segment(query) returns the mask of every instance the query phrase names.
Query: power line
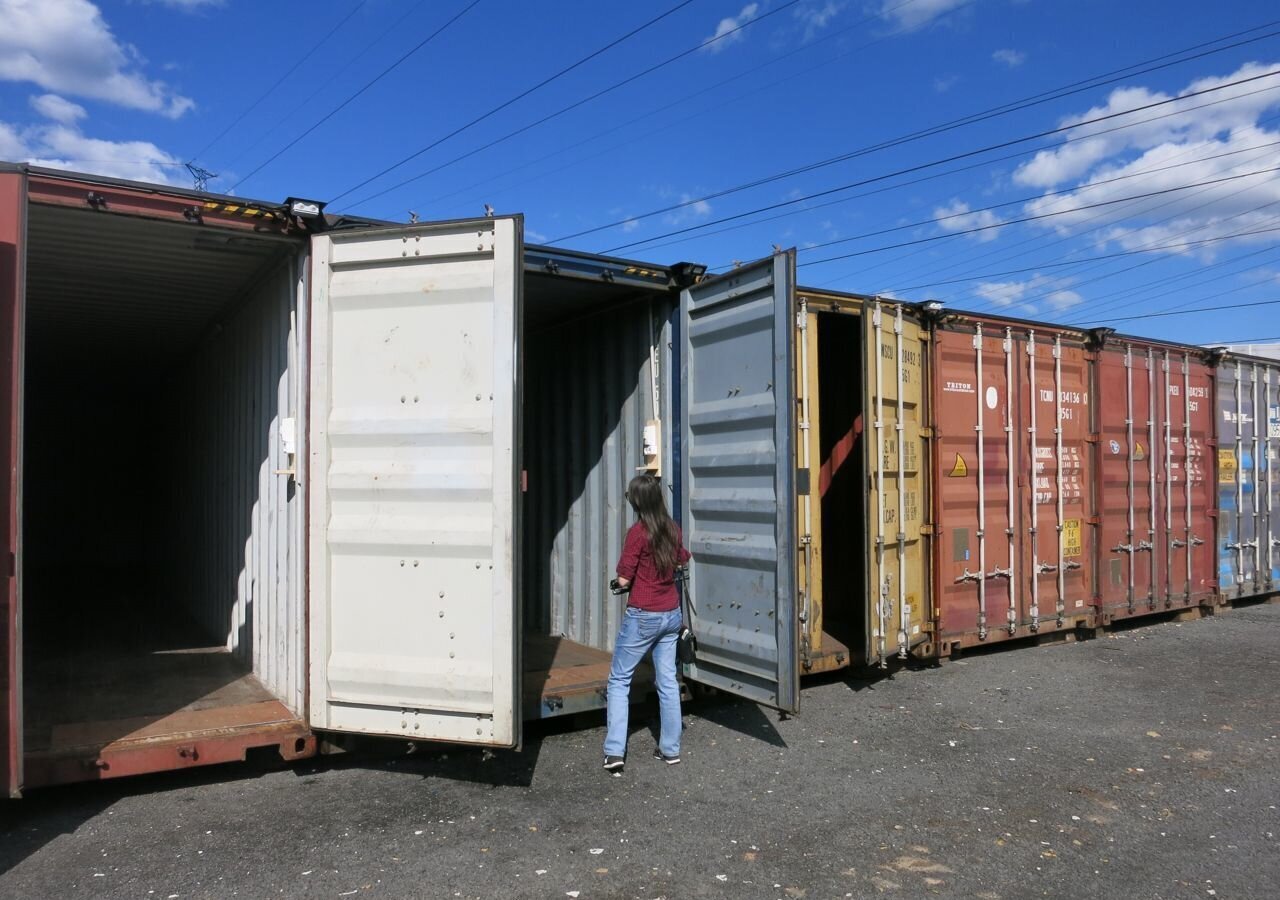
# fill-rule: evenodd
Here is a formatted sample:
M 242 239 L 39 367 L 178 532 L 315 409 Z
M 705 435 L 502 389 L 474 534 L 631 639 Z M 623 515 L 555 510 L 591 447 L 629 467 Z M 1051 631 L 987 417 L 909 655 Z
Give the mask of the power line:
M 329 203 L 333 203 L 391 172 L 454 137 L 482 122 L 499 112 L 610 50 L 689 5 L 694 0 L 683 0 L 680 3 L 569 65 L 561 69 L 534 85 L 412 153 L 332 198 Z
M 1246 173 L 1177 186 L 1150 192 L 1084 205 L 1070 209 L 1007 220 L 1001 223 L 925 237 L 905 242 L 862 250 L 816 260 L 805 261 L 799 266 L 809 266 L 876 253 L 898 248 L 917 245 L 950 238 L 1058 216 L 1154 196 L 1160 196 L 1201 186 L 1224 183 L 1248 177 L 1280 171 L 1279 166 Z
M 273 122 L 270 127 L 256 135 L 253 142 L 245 147 L 223 167 L 229 169 L 233 168 L 246 156 L 290 121 L 313 100 L 322 93 L 356 61 L 366 54 L 389 34 L 397 30 L 402 23 L 426 4 L 426 0 L 418 0 L 374 38 L 340 65 L 333 66 L 327 78 L 318 84 L 306 98 L 295 105 L 289 113 Z
M 1279 30 L 1145 68 L 1141 67 L 1161 60 L 1278 24 L 1277 20 L 1169 54 L 1049 91 L 973 114 L 965 117 L 792 169 L 781 172 L 685 201 L 556 238 L 548 243 L 555 243 L 598 232 L 728 195 L 822 168 L 899 145 L 1058 99 L 1131 77 L 1163 69 L 1280 35 Z M 1033 136 L 1027 140 L 1063 132 L 1101 119 L 1076 123 Z M 674 231 L 652 237 L 646 240 L 655 240 L 728 220 L 724 219 L 691 228 Z M 1204 92 L 1193 92 L 1165 101 L 1172 103 Z M 1130 112 L 1148 108 L 1139 106 Z M 629 244 L 613 249 L 625 249 Z M 1003 144 L 988 149 L 999 149 Z
M 1069 266 L 1128 257 L 1147 253 L 1190 248 L 1218 242 L 1280 231 L 1280 227 L 1273 227 L 1190 241 L 1180 241 L 1159 245 L 1139 248 L 1065 261 L 1049 262 L 1027 267 L 996 272 L 990 272 L 947 281 L 933 282 L 894 289 L 893 293 L 921 290 L 925 288 L 948 285 L 1039 271 L 1045 269 Z
M 1211 347 L 1232 344 L 1257 344 L 1271 342 L 1280 341 L 1280 336 L 1271 336 L 1267 337 L 1249 337 L 1234 339 L 1229 339 L 1205 342 L 1201 346 Z
M 1264 203 L 1219 220 L 1200 223 L 1171 234 L 1168 238 L 1184 239 L 1188 236 L 1212 226 L 1221 225 L 1232 220 L 1257 213 L 1279 204 L 1280 200 Z M 1180 209 L 1162 219 L 1157 220 L 1145 226 L 1149 228 L 1168 223 L 1174 219 L 1242 194 L 1254 189 L 1254 185 L 1246 185 L 1245 187 L 1210 199 L 1185 209 Z M 1073 287 L 1096 282 L 1105 278 L 1115 277 L 1138 267 L 1132 266 L 1109 273 L 1082 283 L 1073 281 L 1069 286 L 1064 281 L 1059 282 L 1059 288 Z M 1177 203 L 1180 198 L 1175 197 L 1156 206 L 1157 209 Z M 1105 222 L 1080 234 L 1084 234 L 1115 223 Z M 1194 194 L 1203 194 L 1212 192 L 1212 186 L 1192 192 Z M 1142 211 L 1114 221 L 1120 222 L 1137 217 Z M 1106 263 L 1087 264 L 1086 268 L 1095 268 Z M 1072 235 L 1060 239 L 1058 243 L 1080 236 Z M 1102 298 L 1096 298 L 1092 301 L 1086 301 L 1086 305 L 1090 305 Z M 989 300 L 986 306 L 994 307 L 996 302 Z M 1136 251 L 1149 249 L 1150 243 L 1147 248 L 1132 248 Z M 1102 214 L 1097 214 L 1089 218 L 1100 218 Z M 1175 259 L 1175 256 L 1167 256 L 1162 259 Z M 1076 271 L 1071 277 L 1080 274 Z M 1239 233 L 1231 237 L 1243 235 Z M 1151 262 L 1161 261 L 1158 259 Z M 1264 223 L 1253 223 L 1259 225 Z
M 350 96 L 320 119 L 233 185 L 233 190 L 274 161 L 326 122 L 445 31 L 479 4 L 482 0 L 474 0 L 450 18 L 442 25 Z
M 1086 125 L 1124 116 L 1246 83 L 1280 74 L 1280 68 L 1269 72 L 1217 86 L 1095 118 L 995 144 L 884 174 L 863 179 L 833 188 L 772 204 L 685 228 L 671 231 L 657 237 L 666 237 L 698 230 L 712 225 L 735 220 L 759 213 L 795 205 L 816 198 L 936 167 L 947 163 L 964 159 L 1071 130 Z M 604 253 L 614 253 L 654 239 L 650 238 L 645 241 L 634 242 L 600 251 Z M 578 235 L 571 235 L 548 242 L 555 243 Z
M 935 266 L 927 273 L 930 277 L 936 277 L 969 266 L 961 275 L 970 275 L 981 267 L 973 265 L 976 261 L 999 257 L 1007 262 L 1084 236 L 1109 226 L 1113 227 L 1118 224 L 1178 203 L 1183 199 L 1175 197 L 1154 206 L 1135 203 L 1136 211 L 1117 218 L 1104 218 L 1104 213 L 1098 213 L 1088 217 L 1085 221 L 1102 220 L 1099 224 L 1075 232 L 1071 234 L 1062 235 L 1060 230 L 1057 238 L 1044 242 L 1051 235 L 1039 234 L 1028 237 L 1013 244 L 999 247 L 976 256 L 966 256 L 964 261 L 957 263 L 953 262 L 949 265 Z M 1164 224 L 1181 215 L 1185 215 L 1232 197 L 1251 189 L 1246 187 L 1236 191 L 1214 196 L 1204 202 L 1190 207 L 1177 210 L 1169 216 L 1156 220 L 1145 227 Z M 1198 148 L 1191 147 L 1183 150 L 1171 158 L 1175 159 L 1188 156 Z M 1280 119 L 1280 114 L 1257 122 L 1259 126 Z M 907 257 L 923 251 L 918 249 L 890 262 L 901 262 Z M 856 274 L 850 271 L 827 283 L 833 283 Z M 896 285 L 885 284 L 883 290 L 907 290 Z M 1204 188 L 1194 193 L 1198 194 L 1212 193 L 1212 188 Z M 1008 252 L 1019 247 L 1028 248 L 1017 253 Z M 872 268 L 878 268 L 891 263 L 887 261 Z M 929 286 L 925 284 L 912 289 Z M 865 274 L 866 268 L 858 271 Z M 1028 247 L 1032 243 L 1040 245 Z M 1194 229 L 1181 234 L 1191 233 Z
M 352 9 L 264 92 L 237 116 L 220 132 L 202 148 L 191 157 L 192 161 L 202 156 L 255 109 L 315 53 L 354 16 L 367 4 L 368 0 L 361 0 Z
M 660 248 L 685 243 L 689 241 L 717 235 L 797 215 L 802 215 L 833 206 L 934 180 L 1039 152 L 1041 148 L 1029 148 L 1012 153 L 909 180 L 808 206 L 800 210 L 794 210 L 706 232 L 687 238 L 680 238 L 660 243 L 650 243 L 660 239 L 660 237 L 639 241 L 629 246 L 633 247 L 648 244 L 646 252 Z M 1086 140 L 1103 135 L 1194 111 L 1233 100 L 1245 95 L 1237 95 L 1197 106 L 1106 129 L 1075 137 L 1067 137 L 1057 146 L 1061 147 L 1079 140 Z M 729 268 L 724 265 L 708 267 L 712 271 Z M 1249 93 L 1259 93 L 1280 88 L 1276 86 Z M 846 276 L 822 283 L 832 284 Z M 972 214 L 981 210 L 971 210 L 960 215 Z M 1088 185 L 1083 185 L 1078 190 L 1087 189 Z M 1272 120 L 1268 119 L 1258 122 L 1261 124 Z M 1280 119 L 1280 115 L 1272 118 Z M 1232 152 L 1248 152 L 1246 150 Z M 1260 149 L 1256 147 L 1247 149 Z M 1156 170 L 1143 170 L 1147 172 Z M 998 251 L 992 251 L 991 255 Z
M 1195 308 L 1176 311 L 1167 311 L 1091 320 L 1090 322 L 1103 323 L 1161 318 L 1227 310 L 1259 307 L 1280 304 L 1280 300 L 1269 300 Z
M 839 38 L 870 22 L 882 20 L 883 16 L 920 0 L 906 0 L 896 6 L 872 14 L 801 46 L 674 100 L 663 103 L 647 112 L 572 143 L 560 145 L 550 153 L 479 181 L 423 201 L 417 205 L 431 207 L 441 202 L 485 186 L 617 132 L 626 130 L 639 123 L 660 114 L 669 114 L 673 108 L 798 55 L 812 52 L 817 46 Z M 772 89 L 909 31 L 906 26 L 899 26 L 871 40 L 848 49 L 817 64 L 770 82 L 768 87 Z M 759 87 L 677 119 L 666 121 L 664 131 L 649 131 L 639 140 L 664 136 L 667 129 L 716 111 L 760 93 Z M 526 185 L 566 170 L 621 148 L 635 146 L 637 138 L 633 136 L 629 140 L 515 183 L 499 190 Z M 978 1 L 967 0 L 941 13 L 934 21 L 952 15 Z
M 1005 207 L 1028 203 L 1050 197 L 1086 192 L 1095 188 L 1128 180 L 1255 150 L 1278 145 L 1280 140 L 1268 144 L 1235 150 L 1183 162 L 1156 167 L 1089 183 L 1083 186 L 1059 189 L 966 211 L 900 225 L 852 236 L 809 245 L 804 248 L 802 253 L 900 231 L 913 229 L 993 211 Z M 951 232 L 938 238 L 985 231 L 1000 226 L 993 224 L 974 229 Z M 1023 220 L 1008 220 L 1006 224 L 1013 224 Z M 720 269 L 725 266 L 717 266 L 711 268 Z M 1078 210 L 1066 210 L 1062 212 L 1073 212 Z
M 1248 259 L 1276 252 L 1280 247 L 1274 246 L 1267 246 L 1224 260 L 1201 267 L 1195 271 L 1172 274 L 1143 284 L 1120 289 L 1093 299 L 1084 305 L 1095 305 L 1105 301 L 1110 301 L 1095 308 L 1092 313 L 1113 309 L 1123 303 L 1133 303 L 1135 296 L 1159 289 L 1164 292 L 1169 285 L 1197 278 L 1205 279 L 1190 286 L 1196 287 L 1216 281 L 1221 275 L 1214 275 L 1204 278 L 1206 274 Z M 1266 261 L 1224 274 L 1237 275 L 1269 265 L 1271 261 Z M 1092 320 L 1091 315 L 1080 319 L 1073 320 L 1071 324 L 1084 323 Z M 1078 307 L 1072 314 L 1079 314 L 1080 310 Z
M 650 67 L 612 84 L 586 97 L 437 166 L 353 202 L 345 208 L 352 209 L 430 175 L 438 171 L 493 147 L 644 77 L 675 62 L 798 4 L 802 0 L 790 0 L 776 8 L 746 21 L 734 28 L 689 48 Z M 338 195 L 330 203 L 334 202 L 393 169 L 426 152 L 458 132 L 454 132 L 413 153 L 393 166 Z

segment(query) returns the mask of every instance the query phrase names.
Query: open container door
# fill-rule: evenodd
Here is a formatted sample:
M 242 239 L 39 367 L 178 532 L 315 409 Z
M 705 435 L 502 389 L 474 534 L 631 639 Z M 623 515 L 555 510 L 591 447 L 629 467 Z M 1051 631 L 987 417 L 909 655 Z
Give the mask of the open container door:
M 20 585 L 19 578 L 19 458 L 21 418 L 21 378 L 22 312 L 24 304 L 23 262 L 26 255 L 23 240 L 27 201 L 25 173 L 0 171 L 0 453 L 5 461 L 0 480 L 0 553 L 4 554 L 2 582 L 0 586 L 0 793 L 16 798 L 22 787 L 21 626 L 19 612 Z
M 790 250 L 686 289 L 681 295 L 680 336 L 682 506 L 685 541 L 694 558 L 690 571 L 691 627 L 697 638 L 697 659 L 685 671 L 689 679 L 788 712 L 799 710 L 798 622 L 796 612 L 795 394 L 793 352 L 795 254 Z
M 313 245 L 309 481 L 310 709 L 314 729 L 511 747 L 520 737 L 517 499 L 522 252 L 522 218 L 507 217 L 318 235 Z
M 905 658 L 912 646 L 929 638 L 927 617 L 930 612 L 928 549 L 922 538 L 923 513 L 926 508 L 923 433 L 926 332 L 917 319 L 905 313 L 901 304 L 886 304 L 872 300 L 863 321 L 866 368 L 863 436 L 866 446 L 869 557 L 866 611 L 866 661 L 883 664 L 891 654 Z

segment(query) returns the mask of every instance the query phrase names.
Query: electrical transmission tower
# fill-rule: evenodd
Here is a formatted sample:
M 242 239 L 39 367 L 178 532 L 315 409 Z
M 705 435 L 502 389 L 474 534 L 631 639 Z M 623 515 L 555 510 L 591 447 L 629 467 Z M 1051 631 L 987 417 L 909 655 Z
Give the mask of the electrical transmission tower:
M 219 177 L 214 173 L 191 162 L 183 164 L 193 178 L 193 186 L 196 191 L 205 192 L 209 181 L 214 178 Z

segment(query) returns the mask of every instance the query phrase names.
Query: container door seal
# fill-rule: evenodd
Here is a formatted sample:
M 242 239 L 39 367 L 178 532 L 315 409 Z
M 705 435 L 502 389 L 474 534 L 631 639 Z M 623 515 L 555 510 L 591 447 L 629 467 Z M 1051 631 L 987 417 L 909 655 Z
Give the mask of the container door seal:
M 691 626 L 698 640 L 697 660 L 685 672 L 689 679 L 784 711 L 799 709 L 798 623 L 796 611 L 795 518 L 794 251 L 788 251 L 686 289 L 681 296 L 681 506 L 685 540 L 694 557 L 690 570 Z
M 313 239 L 309 446 L 309 512 L 310 710 L 312 727 L 325 730 L 513 747 L 520 739 L 518 494 L 519 383 L 523 221 L 519 216 L 325 234 Z
M 7 459 L 4 476 L 0 478 L 0 550 L 3 555 L 3 584 L 0 588 L 0 795 L 18 797 L 22 784 L 22 717 L 20 583 L 20 455 L 24 286 L 23 273 L 25 253 L 23 234 L 26 216 L 26 176 L 21 173 L 0 173 L 0 451 Z
M 922 537 L 927 498 L 928 449 L 921 434 L 925 421 L 925 331 L 917 319 L 906 313 L 901 305 L 872 301 L 863 317 L 865 358 L 863 438 L 866 442 L 868 547 L 865 660 L 884 664 L 890 654 L 905 657 L 911 646 L 927 640 L 930 609 L 929 549 Z M 955 478 L 968 475 L 967 463 L 958 455 L 950 471 Z

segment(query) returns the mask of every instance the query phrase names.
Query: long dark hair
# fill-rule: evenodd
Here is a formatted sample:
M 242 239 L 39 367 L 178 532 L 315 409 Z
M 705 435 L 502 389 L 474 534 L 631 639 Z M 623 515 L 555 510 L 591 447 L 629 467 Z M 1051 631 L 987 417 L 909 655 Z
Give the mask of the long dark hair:
M 626 493 L 626 497 L 646 530 L 656 569 L 661 576 L 668 576 L 674 573 L 677 560 L 678 537 L 676 526 L 667 510 L 659 482 L 652 474 L 641 474 L 631 480 Z

